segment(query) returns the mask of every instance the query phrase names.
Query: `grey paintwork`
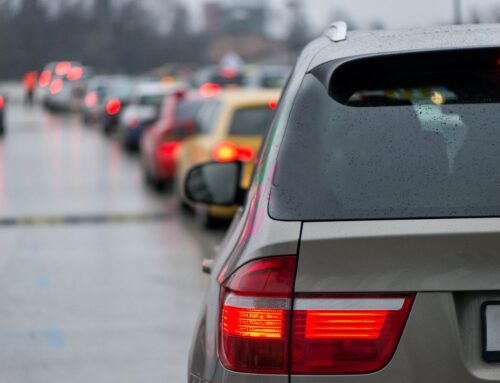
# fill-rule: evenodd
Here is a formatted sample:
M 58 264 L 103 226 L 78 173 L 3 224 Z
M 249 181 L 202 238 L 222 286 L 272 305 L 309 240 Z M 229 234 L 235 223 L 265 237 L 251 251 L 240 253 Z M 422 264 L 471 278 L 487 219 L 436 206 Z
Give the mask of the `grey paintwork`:
M 498 252 L 500 248 L 500 218 L 487 218 L 483 219 L 459 219 L 349 222 L 304 223 L 295 289 L 299 292 L 318 292 L 329 291 L 333 292 L 430 291 L 475 291 L 496 289 L 500 290 L 500 258 Z
M 500 46 L 500 25 L 444 27 L 395 31 L 350 32 L 345 41 L 333 42 L 323 35 L 308 45 L 300 57 L 280 103 L 270 135 L 266 141 L 245 208 L 237 217 L 216 259 L 206 300 L 194 338 L 190 364 L 190 382 L 208 381 L 216 383 L 290 382 L 294 383 L 349 382 L 480 382 L 488 380 L 500 380 L 500 366 L 487 364 L 480 359 L 479 306 L 486 295 L 500 300 L 500 279 L 494 277 L 500 272 L 500 261 L 495 252 L 500 248 L 500 219 L 425 220 L 317 223 L 283 222 L 272 220 L 268 214 L 268 201 L 277 156 L 296 93 L 306 73 L 326 62 L 360 56 L 416 51 Z M 229 274 L 242 264 L 259 257 L 294 254 L 295 248 L 299 261 L 295 290 L 302 292 L 416 292 L 417 296 L 402 338 L 393 358 L 385 368 L 376 373 L 356 376 L 271 376 L 229 372 L 221 366 L 217 354 L 218 313 L 220 285 L 216 278 L 225 266 Z

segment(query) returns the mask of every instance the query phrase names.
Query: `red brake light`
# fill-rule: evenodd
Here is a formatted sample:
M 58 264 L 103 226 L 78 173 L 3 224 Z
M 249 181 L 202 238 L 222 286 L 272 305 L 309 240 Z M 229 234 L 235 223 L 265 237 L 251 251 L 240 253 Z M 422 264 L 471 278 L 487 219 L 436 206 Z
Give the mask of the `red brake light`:
M 117 99 L 112 99 L 108 101 L 106 108 L 107 113 L 110 115 L 115 115 L 119 113 L 121 109 L 121 101 Z
M 52 80 L 52 72 L 49 70 L 45 70 L 40 74 L 39 81 L 39 86 L 43 88 L 49 86 Z
M 242 372 L 276 374 L 288 374 L 288 359 L 290 316 L 291 299 L 296 267 L 296 257 L 289 256 L 264 259 L 248 263 L 235 272 L 223 286 L 223 290 L 220 325 L 219 355 L 224 366 L 231 370 Z
M 271 374 L 316 375 L 333 375 L 366 374 L 380 370 L 390 361 L 397 347 L 414 300 L 414 295 L 329 295 L 323 294 L 307 295 L 299 294 L 293 297 L 293 289 L 296 266 L 296 256 L 263 259 L 248 263 L 240 268 L 222 284 L 219 344 L 219 356 L 223 365 L 228 369 L 239 372 Z M 292 297 L 294 302 L 292 311 Z
M 221 87 L 219 84 L 215 83 L 205 83 L 199 88 L 199 92 L 202 97 L 208 98 L 213 97 L 217 95 L 221 92 Z
M 54 80 L 53 80 L 50 86 L 50 88 L 49 90 L 51 95 L 56 95 L 61 92 L 61 91 L 63 87 L 63 83 L 62 79 L 58 78 Z
M 273 110 L 275 110 L 277 106 L 278 102 L 278 100 L 271 100 L 269 103 L 269 108 Z
M 250 147 L 244 146 L 239 147 L 235 144 L 231 142 L 222 142 L 216 146 L 212 152 L 212 157 L 214 161 L 219 162 L 229 162 L 238 161 L 247 162 L 252 160 L 255 156 L 254 150 Z
M 0 110 L 2 110 L 4 108 L 5 104 L 5 98 L 2 96 L 0 96 Z
M 248 162 L 254 159 L 255 155 L 254 150 L 250 147 L 245 146 L 242 146 L 238 147 L 238 160 L 244 162 Z
M 96 105 L 98 101 L 98 97 L 97 93 L 93 92 L 91 92 L 87 94 L 85 98 L 85 103 L 86 107 L 90 108 Z
M 59 62 L 56 66 L 55 72 L 57 76 L 63 76 L 67 75 L 71 68 L 71 63 L 69 62 Z
M 72 69 L 71 67 L 67 74 L 67 79 L 70 81 L 75 81 L 80 80 L 83 76 L 83 68 L 81 67 L 73 67 Z
M 170 142 L 164 142 L 157 148 L 156 155 L 159 162 L 164 163 L 170 161 L 174 161 L 177 156 L 178 152 L 180 148 L 180 142 L 176 141 L 172 141 Z
M 399 341 L 413 302 L 413 296 L 382 297 L 378 296 L 333 297 L 327 296 L 317 297 L 300 297 L 295 300 L 293 324 L 292 361 L 291 374 L 364 374 L 378 371 L 390 361 Z
M 230 162 L 237 161 L 238 157 L 238 147 L 234 143 L 230 142 L 223 142 L 216 146 L 213 151 L 212 154 L 213 159 L 218 162 Z

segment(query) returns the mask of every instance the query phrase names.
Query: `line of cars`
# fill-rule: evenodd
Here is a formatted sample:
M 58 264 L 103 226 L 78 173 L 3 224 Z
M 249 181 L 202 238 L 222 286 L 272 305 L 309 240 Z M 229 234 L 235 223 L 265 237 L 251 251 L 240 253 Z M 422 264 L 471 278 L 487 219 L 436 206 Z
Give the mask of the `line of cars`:
M 163 81 L 150 77 L 132 78 L 118 75 L 96 76 L 88 79 L 85 94 L 80 99 L 80 110 L 82 121 L 90 126 L 97 126 L 103 134 L 119 141 L 123 149 L 128 152 L 138 152 L 146 184 L 154 190 L 171 192 L 177 195 L 181 204 L 195 211 L 198 219 L 204 226 L 211 227 L 230 220 L 237 210 L 233 207 L 213 207 L 207 208 L 190 203 L 181 187 L 190 168 L 206 161 L 231 162 L 236 160 L 245 162 L 245 173 L 244 186 L 249 184 L 262 141 L 267 132 L 283 86 L 290 73 L 289 67 L 271 67 L 248 66 L 239 68 L 220 65 L 202 69 L 186 81 Z M 51 110 L 56 110 L 50 94 L 51 84 L 44 104 Z
M 500 66 L 500 26 L 492 25 L 440 27 L 393 31 L 347 32 L 346 23 L 336 23 L 305 48 L 279 101 L 279 90 L 219 89 L 214 85 L 185 92 L 174 91 L 170 104 L 188 105 L 198 110 L 181 125 L 167 105 L 158 121 L 171 121 L 154 136 L 140 144 L 152 151 L 161 143 L 165 156 L 173 160 L 173 170 L 162 177 L 175 180 L 185 203 L 203 207 L 208 216 L 231 215 L 240 206 L 214 260 L 204 261 L 203 269 L 211 279 L 193 339 L 188 370 L 188 383 L 450 382 L 473 383 L 500 381 L 500 168 Z M 185 136 L 176 141 L 178 125 Z M 261 150 L 260 161 L 255 163 L 256 152 Z M 269 127 L 265 143 L 260 139 Z

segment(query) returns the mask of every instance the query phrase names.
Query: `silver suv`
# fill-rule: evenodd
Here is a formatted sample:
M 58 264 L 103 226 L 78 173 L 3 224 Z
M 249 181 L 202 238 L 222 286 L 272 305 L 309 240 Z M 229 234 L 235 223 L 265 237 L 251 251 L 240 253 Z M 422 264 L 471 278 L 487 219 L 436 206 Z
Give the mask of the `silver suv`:
M 286 87 L 248 192 L 241 190 L 242 163 L 205 164 L 192 169 L 185 184 L 187 196 L 198 204 L 243 205 L 215 259 L 205 263 L 205 270 L 211 273 L 211 282 L 194 337 L 189 368 L 189 382 L 241 383 L 402 382 L 500 382 L 500 26 L 469 26 L 391 31 L 346 33 L 345 24 L 337 23 L 304 50 Z

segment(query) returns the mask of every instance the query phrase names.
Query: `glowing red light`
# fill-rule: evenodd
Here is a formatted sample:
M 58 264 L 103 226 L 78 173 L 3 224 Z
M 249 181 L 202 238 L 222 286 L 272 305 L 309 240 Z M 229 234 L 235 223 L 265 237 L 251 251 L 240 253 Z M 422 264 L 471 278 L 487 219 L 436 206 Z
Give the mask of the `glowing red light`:
M 251 147 L 245 146 L 242 146 L 238 147 L 238 160 L 244 162 L 248 162 L 254 159 L 255 155 L 254 151 Z
M 278 257 L 251 262 L 242 267 L 231 276 L 224 285 L 224 295 L 220 313 L 219 354 L 223 365 L 233 371 L 253 373 L 284 374 L 288 373 L 288 369 L 290 338 L 290 316 L 291 298 L 297 258 L 293 257 Z
M 0 110 L 2 110 L 4 108 L 5 104 L 5 100 L 3 96 L 0 96 Z
M 81 67 L 72 67 L 67 74 L 67 79 L 70 81 L 75 81 L 80 80 L 83 76 L 83 68 Z
M 44 88 L 45 87 L 49 86 L 52 80 L 52 73 L 50 70 L 46 70 L 42 72 L 39 78 L 39 86 Z
M 292 355 L 292 374 L 358 374 L 375 372 L 384 367 L 389 361 L 394 353 L 404 328 L 413 300 L 412 296 L 389 297 L 385 298 L 373 296 L 346 298 L 339 298 L 322 296 L 317 298 L 296 299 L 292 329 L 293 334 Z
M 221 90 L 221 86 L 219 84 L 213 83 L 205 83 L 199 88 L 199 92 L 202 97 L 208 98 L 213 97 L 219 94 Z
M 359 311 L 345 310 L 331 311 L 309 310 L 306 313 L 306 318 L 305 339 L 378 339 L 383 328 L 388 314 L 388 310 L 369 310 Z
M 87 94 L 85 98 L 85 103 L 86 107 L 90 108 L 96 105 L 98 101 L 98 97 L 97 93 L 93 92 L 91 92 Z
M 222 320 L 222 328 L 225 334 L 229 336 L 235 336 L 244 338 L 263 339 L 276 339 L 281 340 L 285 338 L 286 310 L 276 309 L 242 308 L 238 307 L 233 307 L 227 305 L 223 307 Z
M 64 76 L 68 74 L 71 69 L 71 63 L 69 62 L 59 62 L 56 66 L 55 72 L 57 76 Z
M 109 115 L 115 115 L 119 113 L 121 109 L 121 104 L 120 100 L 116 99 L 112 99 L 108 101 L 107 105 L 106 110 Z
M 273 110 L 275 110 L 277 106 L 278 102 L 278 100 L 271 100 L 269 103 L 269 108 Z
M 160 145 L 157 149 L 157 155 L 158 159 L 162 162 L 177 158 L 176 157 L 180 149 L 180 142 L 176 141 L 171 141 L 173 142 L 165 142 Z
M 229 162 L 238 161 L 247 162 L 253 160 L 255 156 L 255 152 L 251 147 L 245 146 L 238 147 L 237 145 L 228 141 L 224 141 L 226 142 L 222 142 L 215 147 L 212 152 L 212 157 L 214 161 L 219 162 Z
M 50 86 L 50 94 L 52 95 L 56 95 L 60 93 L 63 87 L 63 83 L 62 79 L 57 79 L 53 80 Z
M 222 142 L 213 149 L 212 155 L 213 159 L 218 162 L 232 162 L 237 160 L 239 154 L 237 145 L 231 142 Z

